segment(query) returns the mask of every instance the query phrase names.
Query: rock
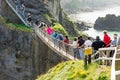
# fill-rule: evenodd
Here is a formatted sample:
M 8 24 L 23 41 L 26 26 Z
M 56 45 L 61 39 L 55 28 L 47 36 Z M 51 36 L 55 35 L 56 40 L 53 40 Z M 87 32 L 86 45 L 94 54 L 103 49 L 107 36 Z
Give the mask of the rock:
M 107 30 L 114 31 L 118 31 L 120 27 L 120 16 L 110 15 L 105 15 L 107 16 L 103 18 L 103 17 L 98 18 L 95 23 L 94 26 L 95 29 L 100 30 Z
M 24 32 L 17 30 L 7 28 L 4 26 L 0 25 L 0 80 L 36 80 L 34 79 L 38 77 L 37 76 L 46 72 L 47 70 L 60 62 L 64 61 L 66 59 L 64 59 L 57 54 L 45 45 L 34 33 Z

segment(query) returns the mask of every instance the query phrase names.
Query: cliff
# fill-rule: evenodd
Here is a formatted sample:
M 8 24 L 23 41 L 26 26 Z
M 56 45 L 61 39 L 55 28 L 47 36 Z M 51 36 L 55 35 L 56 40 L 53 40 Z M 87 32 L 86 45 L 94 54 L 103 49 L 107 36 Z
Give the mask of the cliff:
M 35 80 L 36 77 L 41 74 L 45 73 L 48 69 L 62 61 L 64 61 L 64 59 L 48 48 L 34 33 L 35 32 L 30 32 L 22 31 L 18 29 L 16 29 L 12 27 L 8 27 L 4 25 L 0 22 L 0 80 Z
M 106 15 L 105 17 L 101 17 L 97 19 L 94 25 L 94 28 L 98 30 L 104 30 L 117 31 L 120 29 L 120 16 L 110 15 Z
M 41 20 L 48 24 L 49 26 L 55 22 L 59 22 L 63 27 L 64 25 L 64 27 L 68 33 L 68 34 L 72 35 L 76 35 L 78 34 L 75 28 L 76 26 L 73 22 L 68 19 L 67 15 L 66 15 L 61 7 L 60 1 L 62 0 L 25 0 L 23 1 L 25 4 L 25 13 L 28 14 L 26 13 L 31 13 L 32 15 L 32 17 L 34 21 L 39 18 Z M 17 23 L 21 23 L 21 22 L 14 12 L 10 9 L 10 7 L 6 4 L 5 0 L 2 0 L 1 13 L 2 16 L 7 17 L 8 21 L 16 22 Z

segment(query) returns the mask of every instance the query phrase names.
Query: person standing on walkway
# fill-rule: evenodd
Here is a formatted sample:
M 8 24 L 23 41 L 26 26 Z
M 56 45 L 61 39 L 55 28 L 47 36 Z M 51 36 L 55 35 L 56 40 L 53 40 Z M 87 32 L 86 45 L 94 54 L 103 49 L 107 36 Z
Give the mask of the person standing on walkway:
M 84 45 L 85 43 L 85 47 L 91 47 L 92 43 L 91 38 L 89 36 L 88 38 L 85 42 Z
M 25 4 L 24 1 L 21 5 L 22 16 L 25 18 Z
M 85 39 L 84 41 L 81 35 L 80 37 L 78 37 L 77 47 L 79 48 L 80 59 L 84 60 L 84 48 L 85 44 L 84 46 Z
M 111 41 L 111 45 L 109 46 L 113 47 L 116 47 L 117 43 L 117 34 L 114 34 L 113 38 L 115 38 Z
M 63 47 L 63 43 L 64 39 L 63 34 L 59 33 L 58 34 L 56 38 L 58 42 L 59 49 L 62 49 Z
M 51 35 L 53 32 L 53 30 L 49 25 L 47 29 L 47 34 Z
M 113 38 L 115 38 L 111 41 L 111 45 L 110 46 L 112 47 L 116 47 L 117 45 L 117 34 L 114 34 Z M 110 57 L 113 57 L 115 51 L 113 49 L 110 53 Z
M 104 34 L 103 41 L 106 45 L 106 47 L 110 47 L 110 44 L 111 40 L 108 34 L 107 35 L 107 31 L 104 31 Z
M 69 36 L 65 36 L 64 43 L 66 51 L 67 53 L 69 50 L 69 41 L 70 41 L 68 37 Z
M 32 26 L 32 17 L 30 13 L 28 13 L 27 16 L 27 22 L 29 26 Z
M 88 63 L 91 63 L 91 54 L 92 54 L 92 47 L 91 47 L 92 45 L 91 37 L 88 37 L 88 39 L 85 42 L 84 45 L 85 45 L 85 51 L 84 51 L 84 54 L 85 54 L 85 65 L 87 65 Z M 89 62 L 87 63 L 87 62 Z
M 79 58 L 79 49 L 77 48 L 77 44 L 78 40 L 75 36 L 73 43 L 72 42 L 74 54 L 74 58 Z
M 16 7 L 15 6 L 16 11 L 19 11 L 20 5 L 20 0 L 14 0 L 15 5 Z
M 58 34 L 56 30 L 52 33 L 52 37 L 54 42 L 54 47 L 56 47 L 58 45 L 57 40 L 56 38 Z
M 99 36 L 97 36 L 95 41 L 92 43 L 92 48 L 93 46 L 94 52 L 92 53 L 96 53 L 97 52 L 99 48 L 106 47 L 106 44 L 101 40 L 100 40 Z M 96 60 L 99 56 L 99 55 L 98 53 L 95 57 Z
M 120 52 L 120 35 L 117 41 L 117 46 L 118 52 Z

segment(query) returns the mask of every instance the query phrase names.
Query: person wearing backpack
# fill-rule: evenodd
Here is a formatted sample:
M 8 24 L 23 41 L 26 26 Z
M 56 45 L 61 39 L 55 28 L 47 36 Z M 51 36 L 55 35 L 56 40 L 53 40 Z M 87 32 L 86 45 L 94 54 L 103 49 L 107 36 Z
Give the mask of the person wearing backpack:
M 54 42 L 54 48 L 57 44 L 57 39 L 56 38 L 58 34 L 57 31 L 55 31 L 52 33 L 52 37 Z
M 58 42 L 59 49 L 61 49 L 63 46 L 63 41 L 64 39 L 63 34 L 59 33 L 56 38 Z

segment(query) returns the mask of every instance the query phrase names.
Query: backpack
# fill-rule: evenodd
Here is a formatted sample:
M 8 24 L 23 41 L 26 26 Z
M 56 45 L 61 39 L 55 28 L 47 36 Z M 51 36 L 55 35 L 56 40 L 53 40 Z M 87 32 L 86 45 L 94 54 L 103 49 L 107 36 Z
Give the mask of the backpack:
M 61 40 L 63 40 L 63 37 L 60 33 L 59 38 Z

